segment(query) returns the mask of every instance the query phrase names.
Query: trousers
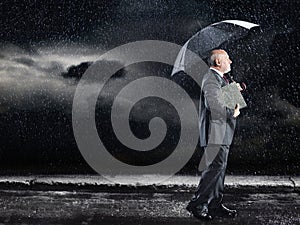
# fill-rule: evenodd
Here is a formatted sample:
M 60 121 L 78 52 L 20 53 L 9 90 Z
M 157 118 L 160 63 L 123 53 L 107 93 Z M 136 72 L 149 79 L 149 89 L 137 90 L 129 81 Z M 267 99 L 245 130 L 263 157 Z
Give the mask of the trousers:
M 229 145 L 214 145 L 212 146 L 207 146 L 204 150 L 204 155 L 209 159 L 206 159 L 206 164 L 207 162 L 206 168 L 202 171 L 199 183 L 194 195 L 190 202 L 193 206 L 208 205 L 213 208 L 217 208 L 221 203 L 223 198 L 224 188 L 225 173 L 226 169 L 229 150 Z M 211 159 L 208 157 L 213 155 L 215 157 Z

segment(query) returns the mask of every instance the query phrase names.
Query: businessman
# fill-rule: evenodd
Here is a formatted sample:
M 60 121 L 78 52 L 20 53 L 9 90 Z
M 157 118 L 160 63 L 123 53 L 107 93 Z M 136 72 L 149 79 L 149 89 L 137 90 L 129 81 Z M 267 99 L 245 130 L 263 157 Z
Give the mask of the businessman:
M 222 201 L 223 195 L 225 172 L 227 164 L 227 159 L 230 145 L 232 141 L 236 124 L 236 119 L 240 113 L 238 103 L 234 109 L 230 109 L 225 106 L 221 96 L 221 88 L 229 83 L 224 74 L 228 73 L 231 69 L 231 61 L 226 51 L 220 49 L 211 51 L 208 61 L 210 67 L 208 71 L 203 77 L 201 91 L 199 109 L 200 144 L 204 149 L 204 153 L 198 169 L 202 171 L 200 181 L 194 196 L 188 204 L 187 209 L 190 212 L 197 218 L 203 220 L 211 220 L 215 217 L 235 217 L 238 211 L 229 209 L 223 205 Z M 237 83 L 239 90 L 242 90 L 239 84 Z

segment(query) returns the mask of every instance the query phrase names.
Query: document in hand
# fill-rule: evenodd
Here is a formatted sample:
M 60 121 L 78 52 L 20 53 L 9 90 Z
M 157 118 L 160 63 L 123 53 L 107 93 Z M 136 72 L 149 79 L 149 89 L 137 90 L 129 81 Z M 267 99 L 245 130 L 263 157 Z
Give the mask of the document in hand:
M 237 103 L 240 105 L 240 108 L 243 108 L 247 106 L 246 102 L 245 101 L 236 84 L 237 83 L 230 83 L 230 84 L 223 87 L 222 90 L 222 96 L 225 106 L 231 109 L 234 109 Z

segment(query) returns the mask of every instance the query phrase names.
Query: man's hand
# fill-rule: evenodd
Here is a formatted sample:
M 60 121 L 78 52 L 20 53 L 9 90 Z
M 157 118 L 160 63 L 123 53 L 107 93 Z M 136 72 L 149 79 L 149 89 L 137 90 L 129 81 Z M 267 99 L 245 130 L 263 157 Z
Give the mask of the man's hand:
M 241 83 L 236 83 L 237 87 L 238 87 L 239 91 L 243 91 L 243 89 L 240 84 Z
M 239 104 L 236 104 L 234 111 L 233 117 L 235 118 L 239 116 L 240 112 L 239 108 L 240 110 L 240 108 Z

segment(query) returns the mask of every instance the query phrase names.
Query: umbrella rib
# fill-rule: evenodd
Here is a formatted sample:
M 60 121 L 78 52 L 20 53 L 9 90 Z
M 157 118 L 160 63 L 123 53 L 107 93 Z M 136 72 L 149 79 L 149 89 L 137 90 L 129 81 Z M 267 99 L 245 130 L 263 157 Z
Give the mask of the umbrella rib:
M 215 45 L 217 45 L 215 41 L 213 39 L 210 34 L 208 35 L 210 39 L 214 44 Z

